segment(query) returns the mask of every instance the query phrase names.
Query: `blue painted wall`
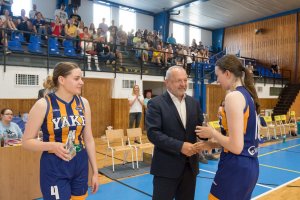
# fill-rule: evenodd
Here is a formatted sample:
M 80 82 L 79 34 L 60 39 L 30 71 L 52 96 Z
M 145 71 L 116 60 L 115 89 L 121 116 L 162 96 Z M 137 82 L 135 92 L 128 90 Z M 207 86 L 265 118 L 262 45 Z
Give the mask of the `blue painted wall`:
M 162 35 L 162 36 L 164 43 L 167 39 L 169 34 L 169 29 L 170 17 L 169 12 L 165 11 L 166 12 L 157 13 L 159 14 L 154 15 L 154 30 L 159 31 Z
M 219 52 L 223 50 L 223 46 L 224 32 L 225 29 L 223 28 L 219 29 L 217 29 L 212 31 L 212 47 L 214 52 Z

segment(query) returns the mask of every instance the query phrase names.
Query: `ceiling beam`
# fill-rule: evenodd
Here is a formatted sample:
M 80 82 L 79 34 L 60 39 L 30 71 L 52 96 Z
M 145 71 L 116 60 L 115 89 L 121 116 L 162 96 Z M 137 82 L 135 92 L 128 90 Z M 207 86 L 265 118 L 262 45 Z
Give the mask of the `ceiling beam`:
M 167 11 L 171 11 L 180 10 L 180 9 L 189 7 L 192 3 L 199 1 L 200 2 L 205 2 L 210 0 L 190 0 L 190 1 L 177 5 L 168 9 Z
M 154 16 L 155 14 L 155 13 L 145 10 L 129 6 L 113 2 L 112 2 L 108 0 L 94 0 L 96 1 L 91 0 L 89 1 L 94 1 L 92 2 L 97 3 L 109 6 L 120 8 L 121 7 L 119 6 L 124 7 L 135 10 L 136 12 L 148 15 Z

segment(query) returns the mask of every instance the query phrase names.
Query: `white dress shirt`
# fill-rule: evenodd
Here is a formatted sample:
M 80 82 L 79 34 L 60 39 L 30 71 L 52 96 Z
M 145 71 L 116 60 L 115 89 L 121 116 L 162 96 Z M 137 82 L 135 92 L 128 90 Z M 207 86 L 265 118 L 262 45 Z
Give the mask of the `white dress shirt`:
M 180 117 L 182 122 L 184 126 L 185 129 L 186 127 L 186 105 L 185 101 L 186 95 L 185 93 L 181 101 L 169 91 L 167 89 L 167 91 L 169 94 L 172 100 L 175 105 Z

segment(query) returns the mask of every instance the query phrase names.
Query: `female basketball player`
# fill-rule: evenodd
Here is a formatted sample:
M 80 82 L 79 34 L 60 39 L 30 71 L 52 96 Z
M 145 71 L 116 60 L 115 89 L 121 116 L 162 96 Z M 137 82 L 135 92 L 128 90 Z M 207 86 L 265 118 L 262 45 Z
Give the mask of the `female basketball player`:
M 29 114 L 23 139 L 23 144 L 24 148 L 36 151 L 43 151 L 40 162 L 40 185 L 44 200 L 53 199 L 85 199 L 87 196 L 88 182 L 88 159 L 90 162 L 93 170 L 92 181 L 92 194 L 98 191 L 98 172 L 95 154 L 95 146 L 91 128 L 91 113 L 88 101 L 80 95 L 83 84 L 81 71 L 77 64 L 67 62 L 57 63 L 54 69 L 51 87 L 50 90 L 54 88 L 55 93 L 50 93 L 36 102 Z M 43 142 L 35 139 L 41 128 L 43 135 Z
M 258 142 L 257 125 L 257 113 L 259 113 L 259 107 L 258 98 L 253 83 L 253 78 L 247 69 L 243 67 L 240 61 L 234 55 L 226 55 L 217 61 L 215 69 L 217 80 L 223 89 L 231 91 L 225 96 L 225 118 L 222 122 L 226 132 L 225 136 L 211 127 L 206 127 L 196 126 L 196 134 L 202 138 L 214 138 L 218 143 L 224 147 L 221 154 L 217 172 L 210 190 L 209 199 L 212 200 L 220 199 L 225 200 L 249 200 L 258 178 L 259 172 L 259 168 L 257 156 Z

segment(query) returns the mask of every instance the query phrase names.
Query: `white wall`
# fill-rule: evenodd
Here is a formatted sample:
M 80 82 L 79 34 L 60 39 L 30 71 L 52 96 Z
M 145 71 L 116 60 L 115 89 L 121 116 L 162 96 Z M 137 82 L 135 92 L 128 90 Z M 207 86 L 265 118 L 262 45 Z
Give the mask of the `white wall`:
M 81 6 L 79 8 L 78 13 L 81 17 L 82 20 L 85 24 L 85 26 L 89 27 L 90 23 L 94 22 L 93 21 L 93 1 L 81 0 Z M 110 22 L 105 22 L 108 23 L 110 24 Z M 98 26 L 97 24 L 96 27 Z
M 201 40 L 203 45 L 206 46 L 212 46 L 212 31 L 208 31 L 208 30 L 201 29 Z
M 32 4 L 36 4 L 37 6 L 37 11 L 40 11 L 46 19 L 47 18 L 54 19 L 54 12 L 56 8 L 56 0 L 32 0 Z
M 12 98 L 16 99 L 23 98 L 37 98 L 38 94 L 38 90 L 42 89 L 43 80 L 47 77 L 47 70 L 42 68 L 35 68 L 7 66 L 6 68 L 6 72 L 4 74 L 3 69 L 4 68 L 1 64 L 0 69 L 0 91 L 2 91 L 0 94 L 0 98 L 3 99 L 7 99 Z M 20 74 L 18 73 L 26 74 L 39 75 L 39 86 L 19 86 L 15 84 L 16 74 Z M 51 70 L 50 73 L 52 73 Z
M 281 84 L 277 84 L 273 85 L 274 84 L 268 84 L 264 85 L 263 83 L 256 83 L 255 86 L 256 92 L 257 90 L 258 98 L 278 98 L 278 96 L 270 96 L 270 87 L 277 87 L 281 88 L 282 87 Z M 258 87 L 259 87 L 263 90 L 262 91 L 258 91 Z
M 136 25 L 137 29 L 144 29 L 153 30 L 154 28 L 154 18 L 153 16 L 137 13 L 136 14 Z
M 0 91 L 4 91 L 0 93 L 0 99 L 6 99 L 10 98 L 21 99 L 26 98 L 37 98 L 38 90 L 43 88 L 42 84 L 47 76 L 47 69 L 41 68 L 18 67 L 14 66 L 7 66 L 5 74 L 3 71 L 3 66 L 0 66 Z M 152 83 L 156 87 L 152 87 L 146 84 L 147 90 L 149 86 L 153 90 L 154 94 L 158 95 L 165 91 L 166 89 L 164 85 L 164 77 L 160 76 L 149 76 L 145 75 L 141 81 L 140 75 L 126 74 L 117 74 L 117 78 L 114 78 L 114 73 L 96 72 L 86 72 L 85 75 L 86 78 L 93 78 L 110 79 L 114 80 L 113 83 L 113 87 L 112 98 L 128 98 L 128 95 L 131 94 L 131 88 L 127 89 L 122 88 L 122 80 L 135 80 L 140 87 L 142 93 L 144 89 L 143 86 L 143 82 Z M 39 86 L 19 86 L 15 85 L 15 77 L 17 73 L 39 75 Z M 187 92 L 190 96 L 194 92 L 189 88 Z M 50 76 L 52 73 L 52 69 L 49 72 Z

